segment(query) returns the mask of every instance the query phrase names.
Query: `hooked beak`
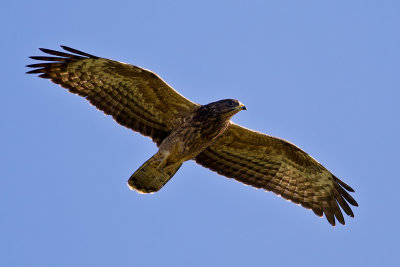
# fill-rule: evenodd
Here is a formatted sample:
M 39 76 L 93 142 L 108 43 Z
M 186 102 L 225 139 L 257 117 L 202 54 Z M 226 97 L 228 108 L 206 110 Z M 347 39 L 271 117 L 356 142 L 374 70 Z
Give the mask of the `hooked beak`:
M 247 110 L 246 106 L 244 104 L 240 103 L 238 107 L 237 105 L 237 109 L 240 110 Z

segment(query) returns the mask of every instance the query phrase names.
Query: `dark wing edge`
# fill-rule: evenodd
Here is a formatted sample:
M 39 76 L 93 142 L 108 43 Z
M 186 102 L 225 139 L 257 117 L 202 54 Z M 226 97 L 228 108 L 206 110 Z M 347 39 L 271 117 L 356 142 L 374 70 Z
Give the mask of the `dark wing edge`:
M 98 109 L 111 116 L 120 124 L 151 138 L 158 146 L 175 126 L 180 123 L 179 119 L 193 111 L 198 105 L 192 102 L 181 95 L 154 73 L 145 69 L 132 65 L 99 57 L 65 46 L 61 46 L 67 53 L 43 48 L 39 50 L 51 56 L 30 56 L 31 59 L 42 61 L 42 63 L 26 65 L 34 69 L 26 73 L 31 74 L 38 74 L 39 77 L 48 79 L 57 84 L 67 89 L 72 93 L 82 96 Z
M 345 222 L 340 207 L 349 217 L 355 217 L 348 203 L 356 207 L 358 204 L 348 192 L 355 192 L 352 188 L 331 173 L 324 167 L 301 149 L 287 141 L 248 129 L 232 123 L 225 133 L 211 146 L 206 149 L 194 159 L 197 163 L 219 174 L 251 186 L 273 192 L 287 200 L 293 202 L 313 211 L 319 217 L 325 216 L 331 225 L 335 227 L 335 217 L 343 226 Z

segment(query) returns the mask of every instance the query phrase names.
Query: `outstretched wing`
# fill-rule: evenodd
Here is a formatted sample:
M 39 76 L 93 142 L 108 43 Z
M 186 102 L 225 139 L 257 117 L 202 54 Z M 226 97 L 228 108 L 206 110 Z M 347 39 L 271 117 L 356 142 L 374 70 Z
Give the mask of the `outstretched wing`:
M 358 206 L 357 202 L 351 197 L 347 191 L 354 192 L 352 188 L 336 177 L 314 159 L 299 148 L 287 141 L 250 130 L 235 124 L 231 123 L 225 133 L 221 135 L 214 144 L 205 150 L 195 158 L 196 162 L 220 174 L 249 185 L 271 191 L 283 197 L 308 209 L 312 209 L 316 215 L 321 216 L 325 215 L 330 224 L 335 225 L 335 217 L 340 223 L 345 224 L 339 205 L 348 216 L 355 217 L 347 202 L 354 206 Z
M 192 112 L 198 105 L 192 102 L 181 95 L 154 73 L 136 66 L 91 55 L 65 46 L 60 46 L 69 53 L 40 48 L 43 52 L 55 56 L 33 56 L 32 59 L 44 61 L 46 62 L 27 66 L 35 69 L 26 73 L 38 73 L 40 77 L 49 79 L 67 89 L 72 93 L 85 97 L 90 103 L 106 114 L 110 115 L 120 124 L 151 138 L 159 145 L 172 129 L 179 123 L 179 119 Z

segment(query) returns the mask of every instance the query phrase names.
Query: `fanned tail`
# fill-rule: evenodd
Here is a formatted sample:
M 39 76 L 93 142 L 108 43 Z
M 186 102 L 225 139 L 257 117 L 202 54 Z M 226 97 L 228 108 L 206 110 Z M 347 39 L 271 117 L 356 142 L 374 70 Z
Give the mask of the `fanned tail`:
M 128 181 L 128 185 L 131 190 L 135 190 L 141 193 L 153 193 L 158 191 L 171 179 L 181 166 L 182 164 L 178 165 L 175 169 L 166 171 L 161 169 L 161 170 L 154 167 L 158 164 L 154 164 L 155 160 L 155 154 L 141 166 L 136 172 L 132 174 Z

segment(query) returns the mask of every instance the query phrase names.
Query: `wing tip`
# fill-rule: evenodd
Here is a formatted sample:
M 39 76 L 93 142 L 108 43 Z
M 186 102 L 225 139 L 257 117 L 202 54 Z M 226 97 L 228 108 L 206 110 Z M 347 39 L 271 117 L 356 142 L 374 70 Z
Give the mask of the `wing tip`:
M 70 47 L 69 46 L 61 45 L 59 46 L 66 51 L 82 56 L 83 56 L 90 58 L 94 58 L 92 59 L 98 58 L 98 57 L 81 51 Z
M 345 189 L 350 192 L 354 192 L 353 193 L 356 191 L 354 189 L 344 182 L 337 177 L 333 175 L 332 174 L 334 181 L 335 181 Z
M 26 74 L 34 74 L 43 73 L 43 69 L 32 69 L 34 70 L 27 71 Z M 28 67 L 30 66 L 25 66 Z
M 53 52 L 57 52 L 57 51 L 49 49 L 43 48 L 39 48 L 39 50 L 45 53 L 48 53 L 49 54 Z

